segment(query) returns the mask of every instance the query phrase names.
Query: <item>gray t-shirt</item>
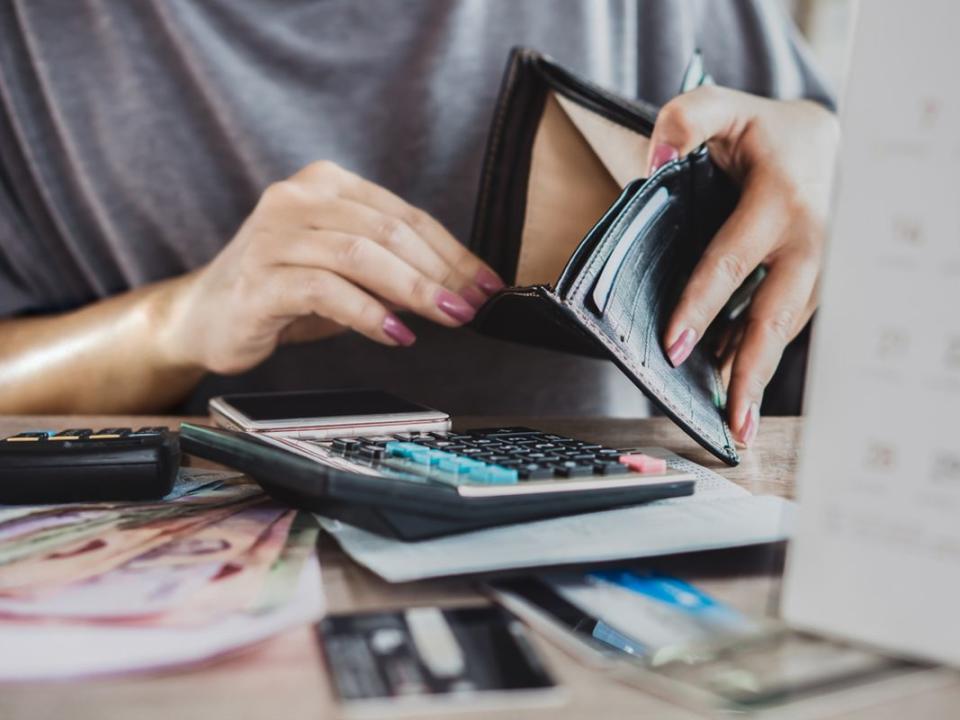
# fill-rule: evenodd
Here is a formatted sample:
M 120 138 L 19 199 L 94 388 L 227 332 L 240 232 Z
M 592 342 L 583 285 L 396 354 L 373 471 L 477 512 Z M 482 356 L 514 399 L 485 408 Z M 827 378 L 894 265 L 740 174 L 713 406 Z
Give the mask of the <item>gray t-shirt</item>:
M 207 262 L 227 243 L 266 186 L 318 158 L 332 159 L 433 213 L 460 239 L 468 238 L 486 132 L 509 48 L 520 44 L 538 49 L 619 93 L 662 104 L 675 93 L 693 48 L 702 47 L 708 69 L 720 84 L 770 96 L 827 98 L 789 24 L 773 1 L 663 0 L 594 2 L 561 0 L 7 0 L 0 4 L 0 316 L 68 309 L 148 282 L 180 274 Z M 449 332 L 416 327 L 425 335 L 416 351 L 388 351 L 350 336 L 284 352 L 250 375 L 229 382 L 246 386 L 354 384 L 384 385 L 460 411 L 579 410 L 632 414 L 643 406 L 635 392 L 606 364 L 525 350 Z

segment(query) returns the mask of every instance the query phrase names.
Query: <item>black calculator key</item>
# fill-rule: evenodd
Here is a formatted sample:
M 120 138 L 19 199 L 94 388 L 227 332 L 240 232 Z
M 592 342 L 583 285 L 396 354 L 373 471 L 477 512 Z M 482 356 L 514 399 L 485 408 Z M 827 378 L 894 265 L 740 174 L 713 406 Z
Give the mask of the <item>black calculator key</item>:
M 131 435 L 141 436 L 146 435 L 153 435 L 168 432 L 169 428 L 165 426 L 146 426 L 140 428 L 133 432 L 129 433 Z
M 385 452 L 384 448 L 373 445 L 367 445 L 360 448 L 357 453 L 360 457 L 368 459 L 379 459 L 384 457 Z
M 554 468 L 534 463 L 530 464 L 522 465 L 516 468 L 521 479 L 532 480 L 553 478 L 554 474 Z
M 89 440 L 110 440 L 123 438 L 131 432 L 131 428 L 105 428 L 91 434 L 86 438 Z
M 92 430 L 88 429 L 79 429 L 67 429 L 50 436 L 48 439 L 55 441 L 77 441 L 86 439 L 92 434 Z
M 31 431 L 29 432 L 23 432 L 5 439 L 6 442 L 36 442 L 46 440 L 51 433 L 47 431 Z
M 336 438 L 332 440 L 331 446 L 334 451 L 345 454 L 353 451 L 359 449 L 362 445 L 359 440 L 352 438 Z
M 630 472 L 629 468 L 618 462 L 599 462 L 594 465 L 594 470 L 595 474 L 604 475 L 611 475 L 626 474 Z
M 589 453 L 570 453 L 565 455 L 565 458 L 570 461 L 579 462 L 592 462 L 594 458 L 593 454 Z
M 496 429 L 488 433 L 488 436 L 499 439 L 514 438 L 520 438 L 534 436 L 540 434 L 530 428 L 522 427 L 506 427 Z
M 582 465 L 574 463 L 562 463 L 554 466 L 556 474 L 561 477 L 580 477 L 593 475 L 594 470 L 592 465 Z

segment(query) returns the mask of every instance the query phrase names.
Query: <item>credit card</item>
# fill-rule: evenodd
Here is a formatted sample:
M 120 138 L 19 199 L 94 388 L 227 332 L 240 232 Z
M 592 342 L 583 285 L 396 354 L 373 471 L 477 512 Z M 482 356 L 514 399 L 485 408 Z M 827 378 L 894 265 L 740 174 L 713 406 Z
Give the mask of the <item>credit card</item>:
M 607 570 L 585 573 L 546 574 L 540 579 L 562 598 L 583 612 L 599 620 L 593 632 L 595 639 L 656 664 L 671 660 L 692 646 L 716 645 L 763 633 L 764 625 L 723 604 L 683 580 L 658 573 L 627 570 Z
M 425 607 L 385 612 L 329 616 L 317 625 L 317 632 L 335 690 L 344 705 L 364 707 L 389 702 L 391 710 L 422 707 L 423 703 L 464 702 L 472 708 L 475 701 L 497 697 L 509 704 L 520 694 L 537 694 L 554 689 L 555 685 L 530 643 L 520 622 L 496 606 L 447 609 Z

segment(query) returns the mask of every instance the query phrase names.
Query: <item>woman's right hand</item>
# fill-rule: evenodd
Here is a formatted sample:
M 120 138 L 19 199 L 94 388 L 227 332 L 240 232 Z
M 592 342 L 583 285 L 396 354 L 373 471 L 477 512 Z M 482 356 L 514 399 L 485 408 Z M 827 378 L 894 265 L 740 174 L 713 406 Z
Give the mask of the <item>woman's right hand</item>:
M 271 185 L 230 243 L 210 263 L 169 286 L 161 333 L 174 365 L 197 367 L 220 373 L 236 373 L 251 368 L 270 355 L 281 341 L 315 339 L 349 328 L 385 345 L 411 345 L 416 337 L 391 310 L 407 310 L 451 328 L 469 322 L 482 302 L 504 284 L 493 271 L 467 250 L 427 213 L 411 206 L 392 193 L 327 161 L 311 164 L 287 180 Z

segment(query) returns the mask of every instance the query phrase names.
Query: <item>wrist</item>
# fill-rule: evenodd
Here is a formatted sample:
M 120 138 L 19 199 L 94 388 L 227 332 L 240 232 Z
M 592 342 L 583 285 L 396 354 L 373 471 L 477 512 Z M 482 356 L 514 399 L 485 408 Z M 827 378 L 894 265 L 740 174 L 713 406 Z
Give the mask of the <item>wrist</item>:
M 199 353 L 199 344 L 190 328 L 190 295 L 198 270 L 187 274 L 146 287 L 143 305 L 147 337 L 153 348 L 153 354 L 160 366 L 171 371 L 194 373 L 199 377 L 206 371 Z

